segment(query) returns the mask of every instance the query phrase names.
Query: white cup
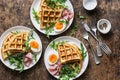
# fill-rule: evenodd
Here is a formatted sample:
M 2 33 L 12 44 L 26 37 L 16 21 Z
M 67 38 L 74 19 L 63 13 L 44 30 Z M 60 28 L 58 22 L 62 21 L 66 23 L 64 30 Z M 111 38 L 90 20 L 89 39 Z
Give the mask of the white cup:
M 89 10 L 94 10 L 96 8 L 97 4 L 97 0 L 83 0 L 83 6 L 85 9 L 91 11 Z

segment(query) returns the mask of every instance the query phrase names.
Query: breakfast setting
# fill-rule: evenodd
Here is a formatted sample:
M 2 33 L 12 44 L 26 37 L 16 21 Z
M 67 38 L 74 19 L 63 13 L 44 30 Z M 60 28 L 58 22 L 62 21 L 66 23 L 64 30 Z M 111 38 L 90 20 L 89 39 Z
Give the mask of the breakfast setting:
M 120 1 L 118 0 L 78 0 L 0 0 L 0 12 L 1 10 L 0 19 L 0 80 L 58 80 L 119 80 L 120 78 L 120 22 L 119 24 L 120 18 Z

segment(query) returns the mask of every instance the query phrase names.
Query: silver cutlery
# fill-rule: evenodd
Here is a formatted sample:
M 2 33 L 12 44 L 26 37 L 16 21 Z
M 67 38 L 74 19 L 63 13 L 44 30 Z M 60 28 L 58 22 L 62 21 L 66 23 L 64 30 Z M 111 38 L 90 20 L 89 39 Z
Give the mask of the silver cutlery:
M 102 54 L 100 46 L 98 42 L 97 41 L 97 46 L 96 47 L 97 51 L 97 55 L 100 56 L 102 56 Z M 93 25 L 92 24 L 91 29 L 94 33 L 97 38 L 97 32 L 96 34 L 97 30 L 97 29 L 95 25 Z
M 112 54 L 111 53 L 111 50 L 109 48 L 106 44 L 99 41 L 97 37 L 93 34 L 88 25 L 84 22 L 82 22 L 82 24 L 86 31 L 90 33 L 95 39 L 99 44 L 101 49 L 108 55 Z
M 89 37 L 87 32 L 83 34 L 83 38 L 88 41 L 88 43 L 90 46 L 94 59 L 96 64 L 100 64 L 100 60 L 99 59 L 96 55 L 92 46 L 90 40 L 89 42 Z

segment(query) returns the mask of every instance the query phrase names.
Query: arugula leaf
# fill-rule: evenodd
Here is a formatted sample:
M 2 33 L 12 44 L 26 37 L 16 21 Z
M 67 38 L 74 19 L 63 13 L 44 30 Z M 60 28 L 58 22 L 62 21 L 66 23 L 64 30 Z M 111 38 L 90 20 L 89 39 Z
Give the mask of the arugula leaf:
M 75 77 L 79 71 L 80 69 L 79 65 L 76 63 L 66 63 L 68 64 L 64 64 L 61 69 L 60 72 L 60 80 L 70 80 L 70 79 Z M 71 65 L 75 64 L 74 69 Z
M 62 8 L 68 8 L 68 6 L 63 3 L 57 3 L 56 5 L 61 7 Z
M 72 28 L 70 36 L 71 34 L 71 36 L 75 35 L 75 31 L 77 30 L 78 24 L 74 24 L 76 25 Z
M 84 60 L 86 56 L 87 51 L 85 51 L 82 43 L 80 45 L 81 50 L 80 48 L 80 50 L 82 54 L 82 60 Z
M 11 55 L 8 54 L 8 60 L 10 63 L 10 65 L 14 65 L 15 66 L 15 70 L 18 69 L 20 73 L 24 70 L 24 68 L 23 55 L 22 54 L 20 55 L 15 56 Z
M 62 4 L 66 2 L 66 0 L 46 0 L 47 5 L 53 9 L 57 7 L 55 6 L 65 7 L 65 4 Z
M 37 54 L 35 52 L 33 55 L 33 58 L 36 62 L 37 60 Z
M 24 44 L 25 48 L 24 52 L 27 52 L 30 48 L 29 43 L 30 39 L 28 37 Z
M 33 14 L 35 19 L 38 24 L 40 23 L 39 20 L 38 14 L 37 13 L 33 7 L 32 11 L 32 15 Z
M 55 23 L 54 22 L 50 22 L 50 23 L 49 27 L 48 24 L 45 29 L 45 32 L 48 38 L 49 38 L 49 33 L 52 33 L 53 29 L 55 25 Z
M 68 41 L 63 41 L 55 43 L 55 41 L 53 41 L 49 46 L 53 49 L 57 51 L 58 47 L 58 45 L 64 44 L 64 43 Z
M 65 20 L 60 20 L 59 22 L 63 23 L 64 25 L 64 23 L 67 24 L 68 24 L 69 21 Z
M 24 52 L 26 52 L 30 49 L 29 42 L 31 39 L 34 39 L 33 34 L 33 30 L 31 29 L 29 33 L 29 37 L 28 35 L 27 39 L 24 44 L 25 48 Z
M 15 35 L 20 33 L 20 31 L 12 31 L 11 33 L 15 34 Z
M 83 20 L 87 18 L 79 14 L 77 15 L 79 19 L 83 19 Z

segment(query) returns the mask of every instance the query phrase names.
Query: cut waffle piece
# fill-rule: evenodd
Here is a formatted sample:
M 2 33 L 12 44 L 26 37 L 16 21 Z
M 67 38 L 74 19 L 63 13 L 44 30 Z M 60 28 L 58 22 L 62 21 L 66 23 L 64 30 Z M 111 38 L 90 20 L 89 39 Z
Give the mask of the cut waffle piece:
M 24 44 L 27 38 L 28 34 L 28 32 L 21 32 L 17 34 L 15 34 L 11 33 L 7 36 L 3 42 L 1 50 L 3 60 L 5 60 L 8 56 L 8 54 L 11 55 L 17 52 L 23 52 L 24 50 Z
M 53 9 L 48 6 L 47 5 L 45 1 L 46 0 L 41 0 L 40 7 L 39 6 L 38 16 L 40 20 L 40 27 L 41 29 L 45 29 L 46 25 L 48 28 L 50 24 L 50 22 L 54 22 L 55 23 L 60 19 L 63 9 L 62 8 L 58 6 L 54 9 Z
M 11 39 L 14 35 L 15 34 L 10 33 L 5 39 L 3 42 L 1 50 L 3 60 L 4 59 L 7 57 L 7 53 L 10 53 L 8 51 L 9 47 L 9 43 Z
M 81 61 L 82 59 L 81 54 L 77 47 L 75 47 L 75 46 L 68 43 L 64 43 L 66 44 L 59 45 L 58 48 L 58 52 L 60 59 L 61 64 L 63 64 L 69 62 Z

